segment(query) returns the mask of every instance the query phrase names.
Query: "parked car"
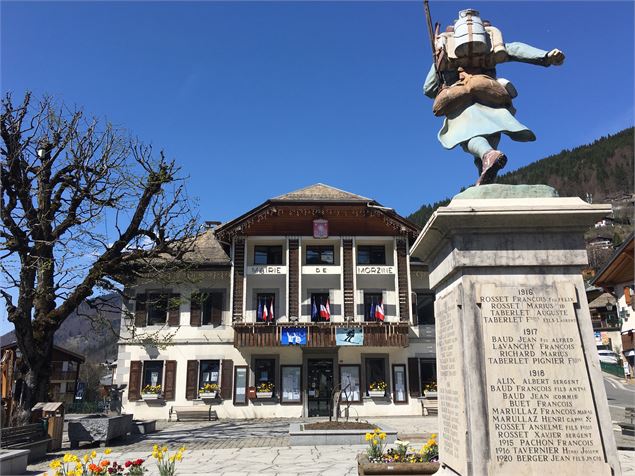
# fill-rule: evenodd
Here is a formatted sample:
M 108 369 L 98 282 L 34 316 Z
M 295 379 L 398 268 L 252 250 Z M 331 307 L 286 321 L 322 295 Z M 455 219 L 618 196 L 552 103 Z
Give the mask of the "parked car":
M 619 363 L 619 359 L 618 355 L 614 352 L 610 350 L 598 350 L 598 353 L 600 362 L 602 362 L 612 364 L 617 364 Z

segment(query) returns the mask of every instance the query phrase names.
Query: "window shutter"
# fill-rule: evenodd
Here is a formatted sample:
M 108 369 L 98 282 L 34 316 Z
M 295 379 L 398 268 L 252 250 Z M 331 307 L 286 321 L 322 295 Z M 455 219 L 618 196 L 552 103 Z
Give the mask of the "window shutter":
M 164 390 L 163 394 L 166 401 L 171 401 L 175 400 L 175 386 L 176 370 L 176 366 L 177 362 L 172 360 L 173 361 L 166 361 L 165 366 L 165 381 Z
M 168 326 L 180 326 L 180 294 L 170 294 L 168 316 Z
M 215 327 L 222 325 L 223 295 L 222 293 L 215 292 L 210 295 L 211 303 L 211 324 Z
M 146 293 L 136 294 L 135 317 L 135 327 L 142 327 L 146 326 L 147 315 L 146 302 Z
M 190 300 L 190 326 L 201 326 L 201 293 L 192 293 Z
M 197 395 L 198 366 L 198 360 L 188 360 L 187 363 L 186 386 L 186 400 L 192 400 L 196 399 Z
M 141 396 L 140 391 L 141 383 L 142 365 L 143 365 L 141 361 L 130 361 L 130 368 L 128 390 L 128 401 L 135 401 L 140 400 Z
M 222 399 L 228 400 L 232 400 L 233 376 L 233 360 L 229 359 L 223 359 L 221 367 L 221 387 L 220 394 Z
M 419 358 L 408 358 L 408 377 L 409 393 L 411 397 L 421 397 L 421 387 L 419 371 Z
M 626 286 L 624 289 L 625 304 L 627 305 L 631 305 L 632 298 L 631 295 L 631 291 L 630 287 Z

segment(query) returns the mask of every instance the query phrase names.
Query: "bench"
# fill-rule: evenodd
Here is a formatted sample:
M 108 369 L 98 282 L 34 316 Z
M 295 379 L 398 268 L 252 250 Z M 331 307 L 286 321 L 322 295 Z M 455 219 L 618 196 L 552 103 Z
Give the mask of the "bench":
M 424 397 L 420 397 L 419 399 L 421 403 L 422 409 L 422 415 L 427 416 L 431 414 L 431 413 L 438 414 L 438 399 L 436 398 Z
M 176 414 L 176 421 L 193 420 L 208 420 L 206 421 L 218 420 L 217 412 L 211 409 L 211 406 L 206 406 L 198 405 L 200 406 L 177 407 L 173 406 L 170 408 L 168 421 L 171 421 L 173 414 Z
M 45 457 L 51 439 L 48 435 L 45 427 L 43 423 L 34 423 L 18 427 L 5 427 L 0 430 L 0 448 L 7 449 L 25 449 L 30 450 L 28 458 L 28 464 Z
M 625 410 L 625 421 L 619 423 L 617 424 L 621 427 L 622 435 L 631 436 L 635 436 L 635 422 L 634 424 L 635 416 L 635 408 L 631 407 L 627 407 Z

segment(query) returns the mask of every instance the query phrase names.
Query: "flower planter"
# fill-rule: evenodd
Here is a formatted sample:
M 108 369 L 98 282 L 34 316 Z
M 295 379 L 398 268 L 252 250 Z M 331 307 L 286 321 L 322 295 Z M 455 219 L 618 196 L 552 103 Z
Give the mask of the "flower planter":
M 103 445 L 107 445 L 110 440 L 120 437 L 126 436 L 131 430 L 133 414 L 125 414 L 110 417 L 103 415 L 92 415 L 68 421 L 68 437 L 72 449 L 78 448 L 81 441 L 98 442 Z
M 426 398 L 430 398 L 434 399 L 438 398 L 438 392 L 436 391 L 424 391 L 424 397 Z
M 437 462 L 417 463 L 371 463 L 366 454 L 359 454 L 357 458 L 358 466 L 358 473 L 360 476 L 369 475 L 430 475 L 436 473 L 441 465 Z
M 256 392 L 256 395 L 257 399 L 268 399 L 272 398 L 273 394 L 273 392 Z
M 204 399 L 213 399 L 217 398 L 218 394 L 218 392 L 199 392 L 199 398 Z
M 161 394 L 151 393 L 142 393 L 141 396 L 143 400 L 152 401 L 160 400 L 163 398 Z
M 369 390 L 369 396 L 372 398 L 381 398 L 385 397 L 386 392 L 381 390 Z

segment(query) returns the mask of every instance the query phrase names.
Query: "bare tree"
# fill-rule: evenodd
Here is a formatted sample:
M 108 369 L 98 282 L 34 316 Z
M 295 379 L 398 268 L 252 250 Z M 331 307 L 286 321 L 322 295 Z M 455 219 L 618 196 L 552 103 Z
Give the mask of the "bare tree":
M 35 402 L 47 399 L 54 334 L 67 317 L 83 302 L 90 302 L 92 296 L 123 289 L 138 276 L 139 270 L 179 262 L 192 244 L 196 224 L 177 164 L 109 124 L 87 118 L 79 109 L 70 110 L 49 98 L 34 103 L 28 92 L 21 103 L 15 106 L 10 94 L 2 99 L 0 122 L 1 143 L 0 246 L 0 292 L 4 298 L 9 320 L 14 325 L 18 345 L 28 370 L 25 381 L 27 387 L 24 408 L 29 409 Z

